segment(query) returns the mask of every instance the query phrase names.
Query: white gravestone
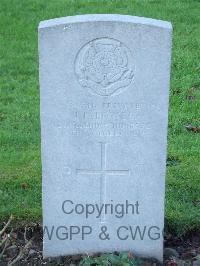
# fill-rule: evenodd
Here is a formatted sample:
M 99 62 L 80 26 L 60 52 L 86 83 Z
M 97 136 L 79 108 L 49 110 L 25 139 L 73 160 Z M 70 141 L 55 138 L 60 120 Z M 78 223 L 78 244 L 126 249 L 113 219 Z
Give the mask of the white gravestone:
M 167 127 L 170 72 L 171 40 L 172 28 L 169 22 L 137 17 L 117 15 L 83 15 L 56 19 L 40 22 L 39 29 L 40 79 L 41 95 L 41 124 L 42 146 L 43 192 L 44 257 L 83 253 L 122 251 L 132 251 L 136 254 L 143 256 L 153 256 L 162 261 L 163 249 L 164 204 L 165 182 Z

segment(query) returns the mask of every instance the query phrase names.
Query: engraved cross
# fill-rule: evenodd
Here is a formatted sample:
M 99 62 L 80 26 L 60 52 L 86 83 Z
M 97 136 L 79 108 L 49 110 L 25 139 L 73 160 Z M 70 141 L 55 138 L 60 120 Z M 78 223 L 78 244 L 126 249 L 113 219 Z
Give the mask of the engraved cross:
M 77 176 L 78 175 L 99 175 L 101 176 L 100 181 L 100 205 L 105 204 L 106 204 L 106 196 L 107 184 L 106 180 L 107 176 L 112 175 L 128 176 L 130 174 L 130 170 L 129 169 L 121 170 L 117 170 L 107 169 L 106 165 L 106 161 L 107 157 L 106 158 L 107 152 L 107 143 L 101 142 L 100 141 L 101 155 L 101 159 L 100 163 L 101 165 L 100 169 L 96 170 L 86 169 L 76 169 Z M 101 222 L 105 222 L 105 217 L 103 217 L 103 221 Z

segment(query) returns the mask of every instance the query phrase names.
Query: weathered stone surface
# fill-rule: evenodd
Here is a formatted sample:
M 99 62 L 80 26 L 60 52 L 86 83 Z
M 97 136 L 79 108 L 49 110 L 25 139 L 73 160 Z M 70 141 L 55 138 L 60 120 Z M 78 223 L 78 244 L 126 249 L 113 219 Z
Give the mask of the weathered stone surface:
M 163 242 L 162 233 L 164 217 L 164 202 L 168 101 L 170 73 L 171 39 L 171 23 L 144 18 L 116 15 L 86 15 L 57 19 L 41 22 L 39 28 L 40 75 L 41 99 L 41 115 L 43 182 L 43 212 L 45 232 L 44 237 L 44 256 L 55 256 L 71 254 L 111 251 L 132 251 L 138 255 L 154 257 L 162 261 L 163 253 Z M 97 211 L 102 207 L 101 216 Z M 102 230 L 107 229 L 106 233 L 101 233 Z

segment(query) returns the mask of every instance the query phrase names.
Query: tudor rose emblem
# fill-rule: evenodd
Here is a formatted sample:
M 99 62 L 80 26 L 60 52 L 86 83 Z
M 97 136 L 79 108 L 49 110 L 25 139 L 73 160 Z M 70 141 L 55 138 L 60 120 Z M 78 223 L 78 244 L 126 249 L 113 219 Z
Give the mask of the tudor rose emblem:
M 96 39 L 88 43 L 80 49 L 77 55 L 75 63 L 75 72 L 79 82 L 82 87 L 89 90 L 91 92 L 101 96 L 109 96 L 120 93 L 131 84 L 134 76 L 133 70 L 132 57 L 129 49 L 121 42 L 113 39 L 107 38 L 99 38 L 101 39 Z

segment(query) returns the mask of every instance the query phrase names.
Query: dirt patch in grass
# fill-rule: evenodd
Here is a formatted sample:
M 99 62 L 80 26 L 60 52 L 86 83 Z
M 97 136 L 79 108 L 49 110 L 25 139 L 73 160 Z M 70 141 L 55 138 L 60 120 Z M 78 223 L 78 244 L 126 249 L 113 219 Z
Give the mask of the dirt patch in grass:
M 0 231 L 0 266 L 7 265 L 68 265 L 73 266 L 77 265 L 88 266 L 102 265 L 100 266 L 113 265 L 120 266 L 137 265 L 156 266 L 161 264 L 153 258 L 139 258 L 129 251 L 120 253 L 116 252 L 109 254 L 82 254 L 78 255 L 54 258 L 43 259 L 42 254 L 42 243 L 43 235 L 42 226 L 39 224 L 33 224 L 13 229 L 10 227 L 10 223 L 7 223 L 4 227 L 4 229 Z M 164 265 L 169 266 L 183 265 L 187 266 L 192 265 L 196 266 L 200 265 L 200 232 L 194 231 L 181 238 L 175 237 L 170 234 L 165 235 Z

